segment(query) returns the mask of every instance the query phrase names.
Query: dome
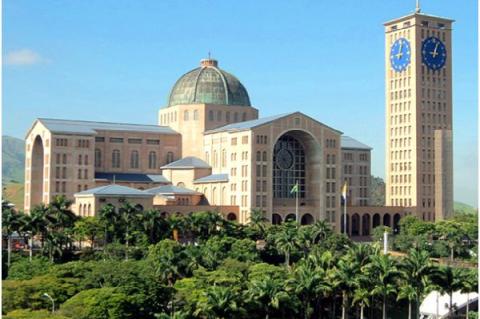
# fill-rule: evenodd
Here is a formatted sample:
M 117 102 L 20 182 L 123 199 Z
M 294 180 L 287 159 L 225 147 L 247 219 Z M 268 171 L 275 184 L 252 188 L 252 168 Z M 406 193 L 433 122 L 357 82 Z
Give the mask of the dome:
M 170 94 L 169 98 L 168 107 L 181 104 L 213 104 L 239 106 L 251 106 L 248 94 L 245 88 L 236 77 L 218 68 L 218 62 L 213 59 L 205 59 L 201 61 L 201 66 L 183 75 L 175 84 Z

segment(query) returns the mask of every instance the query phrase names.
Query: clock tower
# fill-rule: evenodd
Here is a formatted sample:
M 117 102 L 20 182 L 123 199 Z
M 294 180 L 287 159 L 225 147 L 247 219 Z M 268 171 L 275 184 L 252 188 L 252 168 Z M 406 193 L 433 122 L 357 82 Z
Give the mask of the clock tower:
M 385 51 L 386 127 L 386 206 L 403 206 L 423 220 L 435 221 L 448 217 L 453 213 L 453 171 L 452 126 L 452 55 L 451 34 L 453 20 L 422 13 L 417 1 L 417 9 L 412 13 L 385 23 Z

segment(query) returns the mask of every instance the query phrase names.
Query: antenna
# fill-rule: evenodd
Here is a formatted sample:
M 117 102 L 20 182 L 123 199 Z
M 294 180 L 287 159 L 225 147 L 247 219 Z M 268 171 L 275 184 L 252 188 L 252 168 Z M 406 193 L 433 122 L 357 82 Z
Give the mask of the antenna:
M 421 11 L 420 4 L 420 0 L 416 0 L 416 7 L 415 11 L 416 13 L 420 13 Z
M 209 50 L 208 54 L 208 58 L 210 61 L 211 57 L 211 53 Z

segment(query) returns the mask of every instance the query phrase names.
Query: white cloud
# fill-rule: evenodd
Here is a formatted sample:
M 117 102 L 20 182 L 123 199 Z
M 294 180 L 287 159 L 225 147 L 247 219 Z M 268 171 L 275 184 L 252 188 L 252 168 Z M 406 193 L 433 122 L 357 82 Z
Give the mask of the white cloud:
M 27 49 L 19 49 L 21 50 L 12 51 L 6 54 L 4 63 L 7 65 L 31 65 L 38 64 L 47 61 L 37 53 L 31 50 Z

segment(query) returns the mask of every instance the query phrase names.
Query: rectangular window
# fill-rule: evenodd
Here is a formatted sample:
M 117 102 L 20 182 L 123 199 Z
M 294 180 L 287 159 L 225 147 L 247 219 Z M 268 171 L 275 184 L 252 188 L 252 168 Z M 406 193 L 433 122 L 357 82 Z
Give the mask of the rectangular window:
M 101 137 L 97 136 L 95 138 L 95 142 L 105 142 L 105 137 Z
M 136 138 L 129 138 L 128 141 L 129 144 L 142 144 L 142 139 Z
M 243 136 L 242 139 L 242 144 L 248 144 L 248 136 Z
M 237 145 L 237 138 L 232 138 L 231 141 L 231 145 Z
M 111 143 L 123 143 L 124 139 L 122 138 L 117 138 L 111 137 L 110 140 Z
M 160 140 L 156 139 L 147 139 L 146 143 L 150 145 L 158 145 L 160 144 Z

